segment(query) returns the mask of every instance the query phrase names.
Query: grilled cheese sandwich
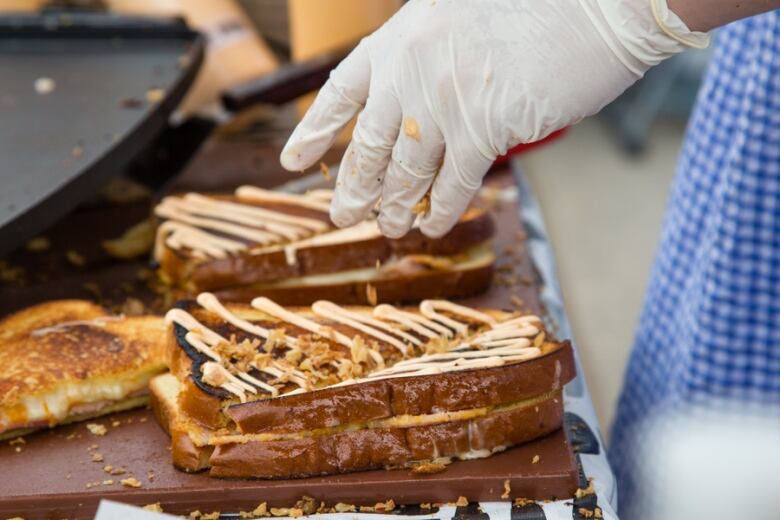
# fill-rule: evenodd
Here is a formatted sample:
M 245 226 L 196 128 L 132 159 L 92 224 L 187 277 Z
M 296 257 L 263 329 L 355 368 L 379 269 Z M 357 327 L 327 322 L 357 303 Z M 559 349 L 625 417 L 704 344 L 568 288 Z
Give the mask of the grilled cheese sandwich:
M 18 312 L 0 321 L 0 438 L 15 436 L 42 428 L 89 418 L 142 405 L 148 401 L 147 385 L 150 379 L 164 370 L 164 340 L 165 326 L 161 318 L 149 316 L 126 317 L 112 316 L 103 308 L 90 302 L 77 300 L 60 300 L 37 305 Z

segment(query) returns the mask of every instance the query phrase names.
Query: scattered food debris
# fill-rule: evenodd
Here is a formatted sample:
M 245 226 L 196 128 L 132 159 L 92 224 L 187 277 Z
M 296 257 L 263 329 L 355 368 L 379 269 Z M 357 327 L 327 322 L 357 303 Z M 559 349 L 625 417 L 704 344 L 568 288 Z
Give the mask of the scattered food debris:
M 535 504 L 534 500 L 519 497 L 514 499 L 514 505 L 518 507 L 523 507 L 528 505 Z
M 430 509 L 432 508 L 431 503 L 421 503 L 420 506 L 421 509 Z
M 352 504 L 348 504 L 340 502 L 336 504 L 335 505 L 333 509 L 337 512 L 355 512 L 356 510 L 356 506 Z
M 92 434 L 98 436 L 102 436 L 106 435 L 107 431 L 106 427 L 104 425 L 95 423 L 89 423 L 85 426 Z M 96 448 L 98 446 L 92 445 Z
M 49 249 L 51 245 L 50 241 L 45 237 L 36 237 L 29 240 L 25 245 L 25 249 L 30 252 L 41 252 L 45 251 Z
M 320 162 L 320 170 L 324 178 L 329 181 L 331 180 L 330 170 L 328 166 L 323 162 Z
M 540 461 L 540 457 L 537 453 L 537 455 L 534 455 L 531 461 L 532 464 L 536 464 Z
M 113 420 L 111 424 L 112 427 L 119 427 L 121 424 L 122 423 L 118 420 Z
M 34 85 L 34 89 L 38 94 L 42 95 L 46 95 L 54 91 L 56 87 L 56 82 L 52 78 L 46 77 L 40 77 L 35 80 Z
M 23 437 L 18 437 L 9 441 L 9 445 L 11 445 L 11 446 L 20 444 L 22 445 L 27 443 Z
M 112 485 L 114 484 L 114 480 L 112 479 L 107 479 L 102 482 L 103 485 Z
M 367 301 L 373 306 L 377 306 L 377 291 L 375 287 L 371 284 L 367 282 L 366 289 L 366 293 Z
M 500 498 L 504 500 L 509 499 L 511 491 L 510 481 L 511 480 L 508 479 L 504 480 L 503 485 L 504 491 L 500 497 Z
M 429 213 L 431 209 L 431 196 L 429 190 L 423 197 L 423 198 L 414 205 L 412 209 L 412 213 L 419 215 L 425 215 Z
M 147 511 L 155 512 L 159 513 L 163 513 L 164 511 L 159 502 L 151 504 L 143 505 L 143 509 Z
M 456 502 L 455 503 L 456 506 L 460 507 L 464 507 L 468 506 L 469 502 L 467 498 L 463 496 L 459 496 Z
M 422 475 L 429 474 L 434 474 L 439 473 L 445 470 L 450 461 L 443 459 L 438 459 L 436 460 L 417 463 L 412 466 L 412 474 Z
M 580 499 L 586 496 L 595 494 L 595 490 L 593 484 L 593 480 L 589 478 L 588 482 L 588 486 L 585 488 L 580 488 L 576 490 L 575 494 L 575 498 Z
M 14 450 L 16 453 L 20 453 L 22 452 L 22 448 L 19 446 L 15 446 Z
M 404 132 L 407 136 L 419 142 L 421 138 L 418 124 L 415 118 L 409 116 L 404 118 L 403 124 Z
M 72 148 L 71 152 L 71 156 L 76 159 L 80 158 L 83 154 L 83 147 L 79 145 L 77 145 Z
M 119 237 L 115 239 L 103 241 L 101 244 L 104 250 L 112 257 L 125 260 L 132 259 L 148 253 L 153 246 L 155 233 L 151 222 L 147 218 L 129 228 Z
M 95 452 L 96 453 L 92 453 L 91 458 L 92 462 L 98 463 L 104 461 L 103 455 L 99 453 Z
M 160 88 L 151 88 L 146 91 L 145 96 L 148 102 L 155 103 L 161 101 L 164 97 L 165 91 Z
M 240 514 L 241 518 L 248 518 L 263 517 L 268 516 L 268 510 L 266 501 L 261 503 L 253 511 L 247 512 L 242 511 Z
M 120 480 L 120 483 L 124 486 L 134 488 L 138 488 L 142 487 L 142 483 L 137 479 L 134 477 L 131 477 Z
M 378 503 L 373 507 L 374 511 L 379 512 L 388 512 L 394 510 L 396 506 L 394 500 L 388 499 L 387 501 Z
M 74 250 L 68 250 L 66 253 L 66 259 L 73 265 L 79 267 L 84 266 L 85 262 L 85 258 L 80 254 Z

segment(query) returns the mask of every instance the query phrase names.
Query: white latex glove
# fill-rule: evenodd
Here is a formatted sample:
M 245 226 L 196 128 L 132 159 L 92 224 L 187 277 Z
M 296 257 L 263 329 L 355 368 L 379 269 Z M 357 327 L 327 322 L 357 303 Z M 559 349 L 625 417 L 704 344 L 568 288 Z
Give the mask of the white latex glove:
M 333 72 L 280 155 L 283 167 L 299 172 L 315 164 L 333 143 L 339 131 L 358 113 L 357 125 L 340 167 L 330 216 L 337 226 L 349 226 L 365 218 L 381 197 L 380 228 L 389 237 L 400 237 L 410 229 L 415 219 L 412 209 L 432 185 L 430 211 L 420 219 L 421 231 L 435 238 L 450 230 L 474 196 L 494 159 L 516 144 L 535 141 L 598 111 L 642 76 L 647 69 L 688 46 L 707 46 L 707 35 L 690 32 L 683 22 L 667 9 L 665 0 L 411 0 L 377 31 L 366 38 Z

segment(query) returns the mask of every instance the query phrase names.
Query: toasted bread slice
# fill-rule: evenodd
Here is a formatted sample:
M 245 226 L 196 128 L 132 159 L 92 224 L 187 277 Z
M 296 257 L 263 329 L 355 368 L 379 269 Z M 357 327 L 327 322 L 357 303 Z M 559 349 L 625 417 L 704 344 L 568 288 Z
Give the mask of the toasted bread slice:
M 37 305 L 15 313 L 0 321 L 0 438 L 17 435 L 41 428 L 93 417 L 142 405 L 148 402 L 147 384 L 152 377 L 165 369 L 164 354 L 165 325 L 162 318 L 149 316 L 127 317 L 113 316 L 105 309 L 90 302 L 78 300 L 60 300 Z
M 206 470 L 214 477 L 264 478 L 271 479 L 304 477 L 382 468 L 390 469 L 416 466 L 428 462 L 447 463 L 452 459 L 468 460 L 482 458 L 545 435 L 559 428 L 563 418 L 561 390 L 554 390 L 536 397 L 496 407 L 464 410 L 457 415 L 428 415 L 406 416 L 399 420 L 351 425 L 343 428 L 325 428 L 301 431 L 286 435 L 232 434 L 210 430 L 192 424 L 180 407 L 176 392 L 181 390 L 181 385 L 171 373 L 156 376 L 150 384 L 152 406 L 158 421 L 171 436 L 173 464 L 179 469 L 190 472 Z
M 493 310 L 472 309 L 444 301 L 424 301 L 419 308 L 373 307 L 344 307 L 322 300 L 307 308 L 285 308 L 266 298 L 256 298 L 251 305 L 223 304 L 212 294 L 204 293 L 196 301 L 182 302 L 166 316 L 173 326 L 169 336 L 169 360 L 172 376 L 178 380 L 175 403 L 168 393 L 168 409 L 176 408 L 176 431 L 190 438 L 175 465 L 193 470 L 203 466 L 206 456 L 213 475 L 279 478 L 393 466 L 441 456 L 469 457 L 486 455 L 559 428 L 562 418 L 561 387 L 575 375 L 571 345 L 548 339 L 540 319 Z M 370 454 L 363 442 L 395 442 L 399 451 Z M 299 450 L 309 450 L 312 456 L 290 464 L 274 462 L 272 457 L 285 455 L 291 461 Z M 466 437 L 444 449 L 445 437 L 456 430 Z M 345 446 L 361 456 L 343 458 Z M 213 453 L 202 452 L 212 446 Z
M 486 209 L 470 208 L 448 234 L 438 239 L 429 239 L 416 228 L 400 239 L 392 240 L 382 235 L 375 220 L 371 219 L 346 229 L 335 229 L 328 219 L 327 210 L 330 193 L 326 190 L 307 195 L 289 195 L 242 186 L 231 196 L 209 196 L 190 194 L 164 199 L 154 212 L 162 221 L 157 232 L 155 254 L 163 278 L 176 288 L 191 294 L 206 290 L 218 291 L 225 298 L 238 298 L 247 293 L 268 295 L 290 304 L 312 302 L 315 294 L 343 303 L 410 301 L 428 297 L 457 297 L 485 290 L 490 283 L 494 259 L 489 243 L 494 234 L 494 224 Z M 376 300 L 366 298 L 368 284 L 381 289 Z

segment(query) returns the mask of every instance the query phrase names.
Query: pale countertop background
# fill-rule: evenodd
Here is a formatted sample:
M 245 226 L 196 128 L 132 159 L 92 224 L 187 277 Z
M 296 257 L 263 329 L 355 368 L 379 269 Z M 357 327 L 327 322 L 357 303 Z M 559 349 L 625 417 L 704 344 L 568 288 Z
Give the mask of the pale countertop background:
M 683 122 L 659 120 L 654 126 L 646 150 L 640 157 L 632 157 L 623 152 L 609 135 L 602 121 L 590 118 L 572 128 L 562 139 L 524 155 L 520 161 L 540 203 L 554 250 L 566 309 L 583 362 L 587 380 L 602 429 L 607 439 L 642 303 L 660 231 L 660 226 L 684 131 Z

